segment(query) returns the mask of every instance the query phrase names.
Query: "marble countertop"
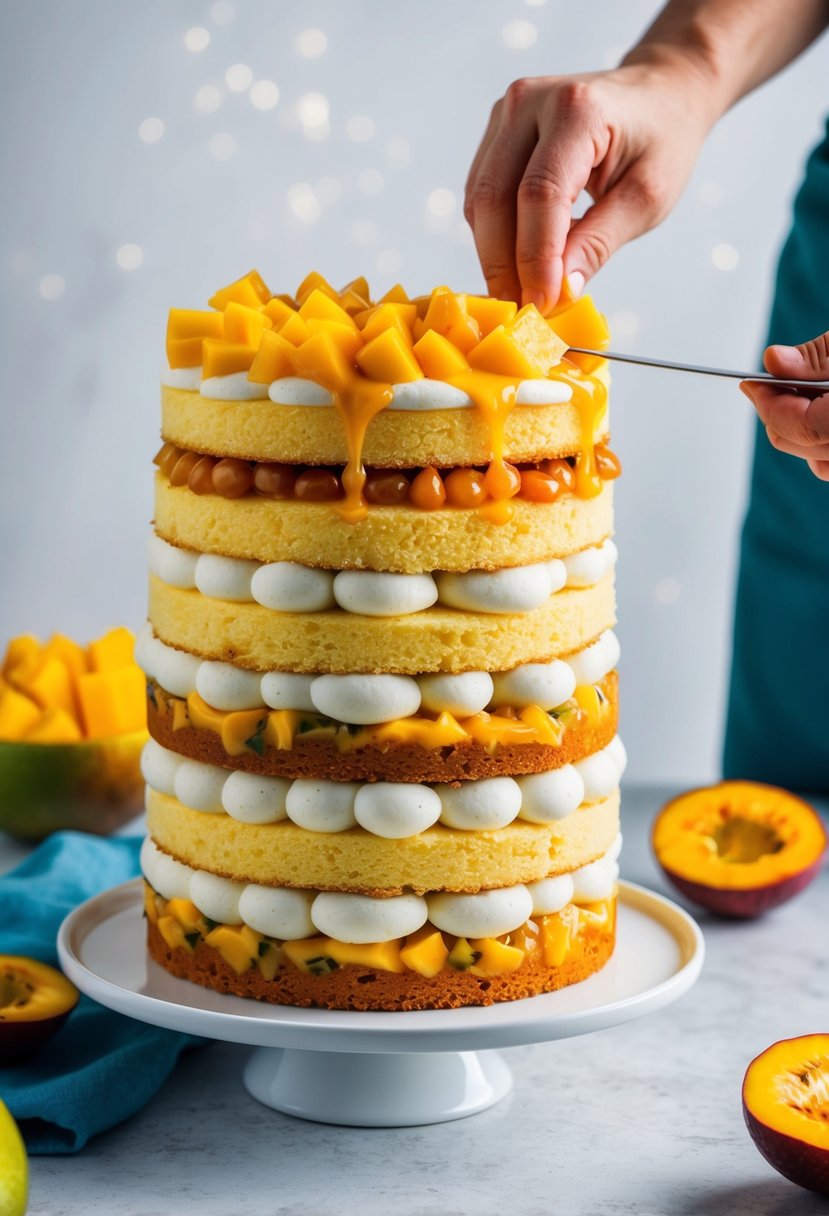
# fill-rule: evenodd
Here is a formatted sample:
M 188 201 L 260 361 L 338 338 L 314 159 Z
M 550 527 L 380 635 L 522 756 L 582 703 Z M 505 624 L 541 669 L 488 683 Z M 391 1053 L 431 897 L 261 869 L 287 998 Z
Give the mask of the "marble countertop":
M 801 1216 L 826 1211 L 826 1201 L 791 1185 L 769 1168 L 749 1140 L 741 1113 L 740 1088 L 747 1061 L 778 1038 L 825 1029 L 829 990 L 826 926 L 829 871 L 801 896 L 759 922 L 725 923 L 700 914 L 707 945 L 706 965 L 696 986 L 675 1005 L 636 1022 L 580 1038 L 504 1052 L 516 1078 L 513 1092 L 494 1108 L 461 1121 L 408 1129 L 362 1130 L 302 1122 L 262 1107 L 242 1088 L 241 1071 L 250 1049 L 221 1043 L 184 1057 L 168 1082 L 144 1111 L 73 1156 L 31 1159 L 31 1210 L 36 1216 L 73 1216 L 97 1209 L 111 1216 L 333 1216 L 501 1216 L 506 1210 L 518 1216 Z M 648 826 L 668 791 L 652 788 L 624 790 L 622 876 L 670 894 L 647 851 Z M 0 835 L 0 872 L 22 858 L 27 850 Z

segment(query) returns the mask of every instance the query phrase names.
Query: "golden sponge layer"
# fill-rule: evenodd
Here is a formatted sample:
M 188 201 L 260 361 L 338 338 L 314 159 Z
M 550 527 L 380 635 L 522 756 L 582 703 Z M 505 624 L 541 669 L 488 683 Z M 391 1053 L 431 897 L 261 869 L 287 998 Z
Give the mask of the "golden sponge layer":
M 545 504 L 513 499 L 513 518 L 500 526 L 483 519 L 476 510 L 445 508 L 427 513 L 409 505 L 372 508 L 361 522 L 346 522 L 331 504 L 273 500 L 253 496 L 230 500 L 217 495 L 196 495 L 185 486 L 173 487 L 158 473 L 155 485 L 155 526 L 160 537 L 180 547 L 263 562 L 290 561 L 323 568 L 388 570 L 410 573 L 437 570 L 497 569 L 562 557 L 600 543 L 613 532 L 613 488 L 608 482 L 596 498 L 583 499 L 570 495 L 554 503 Z
M 470 670 L 503 671 L 524 663 L 544 661 L 579 650 L 615 623 L 613 572 L 593 587 L 561 590 L 536 609 L 524 614 L 496 615 L 435 608 L 396 618 L 373 618 L 336 610 L 314 613 L 277 613 L 256 603 L 235 603 L 208 598 L 197 591 L 173 588 L 151 575 L 149 582 L 149 616 L 157 636 L 167 644 L 206 659 L 222 661 L 251 670 L 309 673 L 394 673 L 461 672 Z
M 335 834 L 311 832 L 287 821 L 271 824 L 243 824 L 227 815 L 201 812 L 186 808 L 174 798 L 149 790 L 147 806 L 148 831 L 160 849 L 190 866 L 240 882 L 385 895 L 442 890 L 468 892 L 514 885 L 572 871 L 601 857 L 611 848 L 619 829 L 619 791 L 599 802 L 584 806 L 565 819 L 547 825 L 516 822 L 496 831 L 466 832 L 438 825 L 407 839 L 387 840 L 357 828 Z
M 267 399 L 248 401 L 224 401 L 202 397 L 199 393 L 162 386 L 162 435 L 165 440 L 183 448 L 214 455 L 297 464 L 344 464 L 349 457 L 343 425 L 334 407 L 280 406 Z M 492 457 L 490 426 L 482 412 L 472 407 L 448 410 L 422 411 L 383 410 L 369 425 L 362 454 L 365 464 L 382 467 L 467 466 L 487 463 Z M 580 411 L 571 403 L 536 407 L 516 407 L 508 417 L 505 430 L 505 456 L 514 462 L 531 462 L 545 458 L 575 454 L 584 444 Z M 610 434 L 606 412 L 594 436 L 595 442 L 605 442 Z

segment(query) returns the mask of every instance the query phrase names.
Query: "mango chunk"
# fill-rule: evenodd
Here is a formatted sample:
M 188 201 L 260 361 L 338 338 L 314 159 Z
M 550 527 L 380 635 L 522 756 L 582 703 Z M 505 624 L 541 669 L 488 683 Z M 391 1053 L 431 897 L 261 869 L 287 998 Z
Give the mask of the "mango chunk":
M 176 698 L 172 703 L 172 730 L 175 732 L 191 725 L 191 722 L 188 710 L 188 706 L 186 702 Z
M 366 344 L 357 355 L 357 362 L 364 374 L 375 381 L 389 384 L 411 382 L 423 378 L 423 373 L 411 350 L 397 329 L 387 329 Z
M 276 329 L 291 317 L 296 314 L 296 309 L 279 296 L 275 296 L 263 307 L 262 312 L 270 321 L 274 329 Z
M 166 339 L 166 350 L 169 366 L 175 368 L 201 366 L 203 355 L 202 346 L 204 338 L 221 338 L 224 334 L 224 320 L 220 313 L 206 311 L 179 309 L 169 309 Z
M 606 350 L 610 343 L 610 332 L 605 318 L 596 308 L 591 297 L 587 295 L 580 297 L 577 301 L 560 305 L 548 319 L 548 324 L 567 345 L 584 347 L 599 351 Z M 604 361 L 594 356 L 571 354 L 567 357 L 588 373 L 596 370 Z
M 354 290 L 344 290 L 339 293 L 338 302 L 352 318 L 356 317 L 356 314 L 361 313 L 369 307 L 369 301 Z
M 345 943 L 328 938 L 325 943 L 325 954 L 339 965 L 351 964 L 379 970 L 401 973 L 406 969 L 401 959 L 399 942 L 392 941 L 364 944 Z
M 371 303 L 370 287 L 366 276 L 358 276 L 350 281 L 341 289 L 340 296 L 340 301 L 342 304 L 342 297 L 351 293 L 363 299 L 363 307 Z
M 544 378 L 559 364 L 568 347 L 549 326 L 534 305 L 527 305 L 518 312 L 511 323 L 497 326 L 470 351 L 468 356 L 470 365 L 481 370 L 521 379 Z
M 70 673 L 71 677 L 75 680 L 88 670 L 88 661 L 87 654 L 81 646 L 63 634 L 54 633 L 42 651 L 44 657 L 56 657 L 62 661 Z M 132 651 L 130 651 L 130 657 L 128 661 L 132 661 Z
M 144 675 L 135 665 L 116 670 L 87 673 L 79 677 L 77 684 L 79 702 L 86 735 L 90 737 L 102 737 L 142 729 L 146 724 L 146 683 Z
M 182 948 L 193 954 L 194 946 L 187 939 L 184 928 L 173 916 L 165 915 L 157 918 L 157 927 L 166 944 L 173 950 Z
M 410 935 L 400 951 L 400 958 L 406 967 L 427 978 L 435 977 L 443 968 L 449 953 L 441 932 L 427 924 L 416 934 Z
M 270 746 L 278 750 L 290 750 L 293 744 L 293 740 L 302 718 L 301 712 L 294 710 L 273 710 L 268 713 L 267 723 L 264 732 L 263 739 L 265 746 Z
M 278 325 L 278 333 L 282 338 L 296 347 L 300 345 L 310 337 L 310 333 L 307 323 L 297 312 L 293 312 L 284 322 Z
M 564 727 L 539 706 L 531 705 L 522 709 L 519 716 L 521 721 L 527 725 L 532 727 L 535 732 L 535 742 L 550 746 L 561 746 Z
M 322 331 L 310 337 L 297 350 L 294 360 L 296 374 L 321 384 L 333 392 L 338 392 L 345 388 L 354 378 L 354 369 L 353 364 L 330 334 Z
M 202 699 L 200 695 L 194 691 L 188 695 L 186 703 L 189 721 L 194 728 L 211 730 L 220 734 L 227 712 L 215 709 Z
M 17 740 L 22 738 L 28 730 L 34 727 L 41 715 L 40 709 L 31 698 L 13 688 L 6 688 L 0 695 L 0 739 L 9 740 Z
M 208 302 L 213 309 L 224 310 L 231 301 L 254 308 L 268 303 L 271 298 L 271 293 L 262 278 L 256 270 L 252 270 L 237 280 L 215 293 Z
M 604 702 L 595 686 L 591 685 L 578 685 L 573 695 L 579 707 L 586 716 L 589 724 L 594 727 L 601 720 Z
M 240 931 L 240 927 L 234 926 L 220 925 L 209 933 L 205 939 L 205 943 L 219 952 L 224 960 L 239 974 L 251 969 L 256 963 L 257 949 L 251 947 L 251 943 Z
M 379 303 L 382 304 L 389 302 L 396 303 L 409 303 L 409 297 L 402 284 L 396 283 L 380 298 Z
M 472 947 L 466 938 L 461 937 L 456 940 L 449 953 L 447 960 L 450 966 L 458 970 L 467 970 L 477 961 L 479 954 Z
M 311 317 L 307 322 L 310 337 L 320 333 L 328 333 L 350 363 L 354 362 L 357 354 L 363 343 L 363 338 L 359 330 L 355 327 L 349 327 L 331 319 Z
M 264 332 L 271 329 L 273 323 L 261 308 L 254 308 L 231 301 L 224 312 L 224 337 L 227 341 L 257 347 Z
M 114 670 L 132 664 L 134 654 L 134 634 L 124 626 L 109 631 L 100 638 L 90 643 L 87 648 L 87 656 L 90 670 L 97 672 Z
M 233 711 L 225 714 L 221 729 L 221 738 L 223 746 L 228 755 L 235 756 L 253 750 L 262 752 L 264 745 L 264 731 L 266 724 L 266 711 L 256 709 L 245 711 Z
M 279 333 L 265 331 L 262 335 L 260 344 L 248 373 L 248 379 L 254 383 L 269 384 L 278 379 L 293 375 L 293 357 L 296 347 Z
M 468 314 L 478 322 L 482 337 L 486 335 L 499 325 L 506 325 L 513 321 L 517 312 L 517 304 L 512 301 L 507 301 L 491 297 L 466 295 L 466 307 Z
M 387 303 L 378 306 L 368 311 L 362 324 L 362 332 L 363 340 L 367 342 L 387 329 L 393 328 L 397 330 L 408 346 L 413 344 L 412 326 L 416 320 L 416 310 L 413 304 L 403 304 Z
M 445 337 L 434 330 L 427 330 L 414 346 L 414 354 L 425 375 L 434 380 L 447 380 L 469 369 L 469 365 L 463 354 Z
M 465 295 L 453 293 L 448 287 L 438 287 L 432 293 L 425 316 L 414 327 L 414 335 L 417 340 L 428 330 L 433 329 L 447 338 L 465 355 L 479 343 L 481 331 L 477 321 L 467 312 Z
M 157 924 L 159 917 L 159 912 L 156 894 L 151 886 L 144 880 L 143 887 L 143 902 L 144 910 L 148 920 L 153 924 Z
M 41 645 L 38 638 L 30 634 L 23 634 L 9 641 L 4 658 L 2 670 L 3 676 L 8 675 L 9 671 L 22 664 L 30 664 L 41 653 Z
M 25 733 L 24 737 L 27 742 L 57 744 L 79 742 L 83 737 L 82 732 L 74 716 L 63 709 L 55 708 L 46 710 L 37 723 Z
M 282 948 L 285 955 L 293 965 L 305 972 L 318 975 L 327 974 L 336 969 L 338 964 L 327 952 L 329 941 L 324 937 L 314 937 L 314 938 L 283 942 Z
M 29 679 L 21 690 L 28 696 L 43 710 L 54 708 L 63 710 L 73 718 L 75 714 L 75 701 L 70 673 L 60 658 L 50 657 L 39 665 L 36 673 Z
M 324 277 L 316 271 L 312 271 L 302 281 L 296 291 L 296 300 L 300 307 L 314 290 L 318 290 L 335 302 L 338 300 L 338 293 Z
M 191 900 L 177 897 L 168 901 L 166 907 L 166 914 L 173 916 L 187 933 L 202 933 L 206 926 L 202 913 Z
M 263 939 L 259 946 L 257 958 L 257 966 L 264 979 L 270 981 L 274 979 L 277 971 L 284 964 L 285 958 L 284 952 L 275 942 Z
M 239 343 L 233 343 L 206 338 L 203 343 L 203 379 L 228 375 L 238 372 L 248 372 L 256 354 L 255 348 Z
M 336 298 L 331 298 L 318 288 L 314 288 L 304 300 L 299 310 L 299 315 L 307 322 L 312 319 L 323 319 L 329 321 L 334 321 L 351 329 L 356 329 L 356 325 L 349 314 L 339 303 Z
M 560 966 L 564 961 L 569 950 L 573 930 L 578 918 L 578 910 L 572 905 L 564 909 L 559 913 L 543 917 L 541 925 L 541 939 L 544 951 L 545 963 L 549 966 Z
M 473 951 L 479 955 L 477 961 L 469 968 L 472 974 L 480 976 L 491 976 L 511 973 L 521 966 L 525 959 L 524 953 L 516 947 L 502 943 L 494 938 L 483 938 L 481 939 L 472 939 L 469 944 Z

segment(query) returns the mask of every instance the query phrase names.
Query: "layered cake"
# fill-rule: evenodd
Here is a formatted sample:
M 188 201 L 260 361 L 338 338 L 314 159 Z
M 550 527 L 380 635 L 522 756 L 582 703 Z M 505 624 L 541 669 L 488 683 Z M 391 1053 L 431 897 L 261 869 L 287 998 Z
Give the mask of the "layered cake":
M 167 971 L 210 988 L 284 1004 L 370 1011 L 445 1008 L 530 997 L 579 981 L 600 969 L 613 951 L 623 749 L 618 736 L 611 483 L 620 468 L 608 445 L 606 364 L 567 350 L 607 344 L 607 329 L 588 297 L 565 304 L 548 320 L 530 307 L 440 289 L 412 300 L 399 285 L 374 303 L 363 278 L 338 291 L 314 273 L 291 295 L 274 295 L 253 271 L 211 297 L 209 311 L 170 311 L 150 567 L 149 621 L 136 648 L 147 677 L 150 740 L 144 755 L 149 835 L 142 852 L 149 953 Z

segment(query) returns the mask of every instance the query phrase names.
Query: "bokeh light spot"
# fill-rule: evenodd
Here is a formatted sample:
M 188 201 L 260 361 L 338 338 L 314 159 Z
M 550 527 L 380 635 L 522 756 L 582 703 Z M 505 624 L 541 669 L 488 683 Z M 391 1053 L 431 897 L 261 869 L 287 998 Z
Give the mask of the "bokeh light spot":
M 305 182 L 297 182 L 287 190 L 287 202 L 292 213 L 301 223 L 310 224 L 315 222 L 320 218 L 321 208 L 319 200 L 312 186 Z
M 427 206 L 432 215 L 439 217 L 447 217 L 452 215 L 455 210 L 457 203 L 454 193 L 450 190 L 446 188 L 437 188 L 430 193 L 427 200 Z
M 295 50 L 302 58 L 317 58 L 324 54 L 327 48 L 328 42 L 325 32 L 318 28 L 306 28 L 299 33 L 295 41 Z
M 374 135 L 376 129 L 374 120 L 370 116 L 360 114 L 350 117 L 346 124 L 346 132 L 349 138 L 355 142 L 361 143 L 369 141 Z
M 66 287 L 66 282 L 63 276 L 56 274 L 49 274 L 40 279 L 39 286 L 39 293 L 44 300 L 51 301 L 55 301 L 64 295 Z
M 736 248 L 730 244 L 725 243 L 716 245 L 712 248 L 710 256 L 713 264 L 717 269 L 724 271 L 731 271 L 737 268 L 739 261 L 739 254 Z
M 165 128 L 162 120 L 156 117 L 150 117 L 141 121 L 138 127 L 138 135 L 140 140 L 147 144 L 152 144 L 158 142 L 163 136 Z
M 227 86 L 231 91 L 240 93 L 247 91 L 251 84 L 253 79 L 253 73 L 251 69 L 248 65 L 239 63 L 229 66 L 225 73 L 225 79 Z
M 640 327 L 639 317 L 634 312 L 626 310 L 618 310 L 609 317 L 610 330 L 614 338 L 625 340 L 630 340 L 638 334 Z
M 207 84 L 198 89 L 194 97 L 193 105 L 196 112 L 203 114 L 210 114 L 216 111 L 222 105 L 222 93 L 216 86 Z
M 232 3 L 227 0 L 217 0 L 210 8 L 210 17 L 214 24 L 221 27 L 229 26 L 233 21 L 235 17 L 235 9 Z
M 235 153 L 237 148 L 236 139 L 232 134 L 225 132 L 219 132 L 212 136 L 208 143 L 208 150 L 210 154 L 214 159 L 222 161 L 230 159 Z
M 538 36 L 536 26 L 531 22 L 524 20 L 514 20 L 505 24 L 502 29 L 502 40 L 510 49 L 519 50 L 531 48 L 536 42 Z
M 210 34 L 204 27 L 193 27 L 184 34 L 184 44 L 187 50 L 194 53 L 198 53 L 204 51 L 210 43 Z
M 657 602 L 664 605 L 672 604 L 678 601 L 681 596 L 681 585 L 677 579 L 673 577 L 664 577 L 656 583 L 654 590 L 654 597 Z
M 140 267 L 143 262 L 144 255 L 142 249 L 137 244 L 131 243 L 127 243 L 118 247 L 116 254 L 116 260 L 119 267 L 124 270 L 131 271 Z
M 266 78 L 255 82 L 251 87 L 249 93 L 249 98 L 253 106 L 260 111 L 267 111 L 272 109 L 277 105 L 279 98 L 279 89 L 275 82 Z

